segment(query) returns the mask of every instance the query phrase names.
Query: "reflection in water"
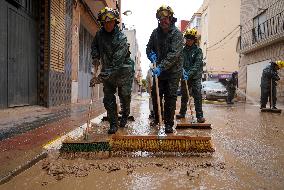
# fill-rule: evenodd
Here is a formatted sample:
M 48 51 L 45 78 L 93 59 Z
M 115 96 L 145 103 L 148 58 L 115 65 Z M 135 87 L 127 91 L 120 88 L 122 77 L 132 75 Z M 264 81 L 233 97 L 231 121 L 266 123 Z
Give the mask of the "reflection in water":
M 150 113 L 149 106 L 149 102 L 148 95 L 144 93 L 143 92 L 140 102 L 140 106 L 138 107 L 133 107 L 133 108 L 132 112 L 134 112 L 137 118 L 134 123 L 131 123 L 131 133 L 135 135 L 145 135 L 150 134 L 152 130 L 151 129 L 150 122 L 148 118 Z

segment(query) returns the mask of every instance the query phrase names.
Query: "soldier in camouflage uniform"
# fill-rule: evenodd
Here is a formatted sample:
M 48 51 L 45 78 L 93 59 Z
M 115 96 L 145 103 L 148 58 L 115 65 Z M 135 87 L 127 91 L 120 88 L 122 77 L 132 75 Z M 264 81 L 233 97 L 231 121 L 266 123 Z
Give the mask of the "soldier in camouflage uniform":
M 153 69 L 153 75 L 156 75 L 158 77 L 158 81 L 159 93 L 162 106 L 162 100 L 164 96 L 164 114 L 163 114 L 165 126 L 165 133 L 173 133 L 174 118 L 176 106 L 177 92 L 180 76 L 181 78 L 182 60 L 182 55 L 183 39 L 182 34 L 175 26 L 176 19 L 173 15 L 173 10 L 168 6 L 161 6 L 156 13 L 156 17 L 158 20 L 158 26 L 152 33 L 150 37 L 149 41 L 147 45 L 146 52 L 147 56 L 152 63 L 156 63 L 157 67 Z M 153 80 L 152 93 L 153 106 L 155 119 L 154 120 L 156 125 L 158 122 L 158 110 L 156 94 L 156 87 L 155 80 Z
M 97 32 L 92 44 L 92 49 L 91 54 L 95 67 L 97 68 L 100 62 L 102 66 L 100 75 L 98 77 L 91 80 L 91 87 L 95 83 L 103 82 L 103 88 L 104 96 L 103 100 L 104 106 L 107 111 L 107 115 L 110 125 L 109 134 L 113 134 L 117 131 L 118 121 L 118 117 L 116 99 L 115 97 L 116 89 L 118 89 L 118 93 L 122 106 L 122 116 L 120 122 L 120 127 L 125 127 L 130 111 L 131 94 L 131 90 L 133 78 L 133 62 L 130 58 L 129 49 L 127 43 L 127 38 L 120 30 L 118 26 L 119 21 L 118 20 L 119 15 L 117 11 L 111 9 L 107 7 L 101 10 L 98 16 L 98 20 L 101 24 L 102 28 Z
M 278 70 L 284 67 L 284 62 L 282 61 L 279 61 L 275 62 L 270 62 L 272 63 L 265 68 L 264 68 L 261 79 L 261 86 L 260 84 L 261 90 L 261 99 L 260 101 L 261 105 L 260 109 L 266 108 L 267 101 L 269 96 L 271 100 L 271 93 L 272 95 L 272 99 L 271 103 L 272 109 L 277 109 L 276 106 L 277 97 L 276 96 L 276 88 L 277 84 L 276 81 L 280 80 L 280 78 L 278 74 Z M 272 88 L 271 86 L 272 83 Z M 271 92 L 272 89 L 272 94 Z
M 238 83 L 237 76 L 238 72 L 236 71 L 234 72 L 233 72 L 231 77 L 229 78 L 227 82 L 226 89 L 228 92 L 227 100 L 227 104 L 234 104 L 233 100 L 235 96 L 236 88 Z
M 181 101 L 181 106 L 179 114 L 175 116 L 177 119 L 184 118 L 187 110 L 187 105 L 189 97 L 188 96 L 186 91 L 186 87 L 185 80 L 187 81 L 188 86 L 192 93 L 194 100 L 196 115 L 197 120 L 200 124 L 205 122 L 203 115 L 202 105 L 201 84 L 203 68 L 203 57 L 202 50 L 196 45 L 196 41 L 197 31 L 194 29 L 187 29 L 184 35 L 184 36 L 186 40 L 186 44 L 184 48 L 183 49 L 184 60 L 183 65 L 183 79 L 181 82 L 181 90 L 182 94 Z

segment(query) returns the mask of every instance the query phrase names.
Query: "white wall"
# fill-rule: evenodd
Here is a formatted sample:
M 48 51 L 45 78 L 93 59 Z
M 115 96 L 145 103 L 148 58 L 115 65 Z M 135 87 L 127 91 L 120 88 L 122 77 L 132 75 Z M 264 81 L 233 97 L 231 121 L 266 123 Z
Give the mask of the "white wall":
M 261 78 L 262 72 L 265 67 L 270 64 L 270 60 L 266 60 L 264 61 L 248 65 L 247 68 L 247 78 L 246 93 L 249 98 L 246 99 L 248 100 L 252 99 L 259 103 L 260 99 L 261 92 L 260 88 Z

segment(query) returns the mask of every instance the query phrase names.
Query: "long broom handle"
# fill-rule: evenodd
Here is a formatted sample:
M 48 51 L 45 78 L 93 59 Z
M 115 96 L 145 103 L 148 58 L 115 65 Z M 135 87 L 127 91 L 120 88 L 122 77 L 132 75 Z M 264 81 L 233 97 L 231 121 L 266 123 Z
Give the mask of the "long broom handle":
M 162 125 L 162 121 L 161 110 L 160 100 L 159 91 L 158 82 L 158 78 L 156 74 L 155 77 L 155 81 L 156 87 L 155 85 L 156 94 L 157 98 L 156 96 L 157 99 L 158 111 L 159 122 L 159 125 Z M 156 68 L 156 64 L 154 61 L 154 68 Z
M 186 89 L 188 98 L 189 98 L 189 101 L 190 113 L 193 119 L 193 114 L 191 102 L 191 98 L 189 94 L 189 90 L 187 80 L 185 80 Z
M 94 93 L 93 93 L 95 85 L 91 87 L 91 98 L 89 104 L 88 113 L 87 126 L 85 131 L 84 138 L 86 140 L 88 139 L 90 124 L 92 108 L 93 100 Z M 95 70 L 93 74 L 93 77 L 95 77 L 97 73 L 98 68 L 99 67 L 95 66 Z

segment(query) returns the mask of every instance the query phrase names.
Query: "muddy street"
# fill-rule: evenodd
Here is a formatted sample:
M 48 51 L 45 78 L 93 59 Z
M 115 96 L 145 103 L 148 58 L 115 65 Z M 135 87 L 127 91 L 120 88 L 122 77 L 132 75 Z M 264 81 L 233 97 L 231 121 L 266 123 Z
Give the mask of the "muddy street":
M 38 189 L 134 189 L 238 189 L 284 189 L 284 131 L 283 127 L 284 119 L 283 114 L 260 113 L 258 106 L 241 103 L 229 106 L 222 102 L 208 102 L 203 106 L 207 122 L 212 124 L 212 130 L 184 129 L 178 133 L 187 134 L 211 135 L 215 150 L 213 154 L 154 154 L 137 152 L 130 154 L 114 154 L 108 158 L 108 153 L 102 154 L 82 154 L 70 159 L 59 157 L 58 151 L 50 151 L 47 158 L 39 162 L 7 183 L 0 186 L 0 189 Z M 154 130 L 149 127 L 148 114 L 148 96 L 138 97 L 132 100 L 132 112 L 136 120 L 135 122 L 130 122 L 125 130 L 130 134 L 151 134 Z M 93 128 L 96 133 L 106 133 L 108 124 L 102 123 L 99 127 Z

